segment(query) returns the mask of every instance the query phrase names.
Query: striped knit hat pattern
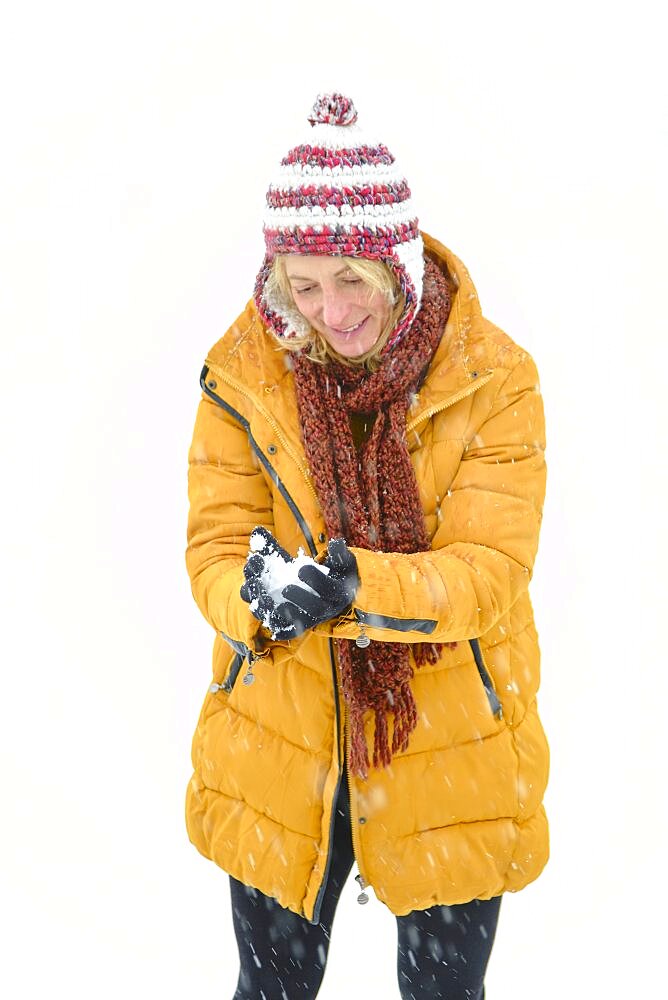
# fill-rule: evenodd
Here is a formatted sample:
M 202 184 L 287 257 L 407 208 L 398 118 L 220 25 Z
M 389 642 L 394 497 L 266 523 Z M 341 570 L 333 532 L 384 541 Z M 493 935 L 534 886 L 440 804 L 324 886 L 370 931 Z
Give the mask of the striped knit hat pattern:
M 411 190 L 387 147 L 366 134 L 357 123 L 357 112 L 351 99 L 340 94 L 328 94 L 317 97 L 309 120 L 312 130 L 285 155 L 268 191 L 263 221 L 266 254 L 255 284 L 255 301 L 263 321 L 280 337 L 305 336 L 310 326 L 293 305 L 265 285 L 276 254 L 321 254 L 381 260 L 395 272 L 407 303 L 386 346 L 392 347 L 410 327 L 420 307 L 424 271 L 423 244 L 411 199 Z

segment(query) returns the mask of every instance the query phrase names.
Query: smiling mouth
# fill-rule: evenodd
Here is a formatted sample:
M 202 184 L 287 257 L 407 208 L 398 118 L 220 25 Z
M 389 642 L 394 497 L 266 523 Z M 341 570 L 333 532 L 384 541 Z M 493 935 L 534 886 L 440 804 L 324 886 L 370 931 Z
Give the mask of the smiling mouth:
M 368 317 L 361 321 L 357 324 L 344 330 L 339 329 L 335 328 L 331 328 L 336 335 L 341 336 L 347 337 L 352 335 L 358 332 L 362 329 L 368 318 Z

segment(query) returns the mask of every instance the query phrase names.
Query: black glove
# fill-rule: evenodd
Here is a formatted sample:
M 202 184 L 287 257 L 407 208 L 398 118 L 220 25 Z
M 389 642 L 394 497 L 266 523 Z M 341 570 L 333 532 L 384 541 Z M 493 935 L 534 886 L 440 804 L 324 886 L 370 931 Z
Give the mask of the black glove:
M 275 639 L 289 639 L 299 636 L 305 631 L 340 614 L 351 604 L 360 582 L 355 558 L 348 548 L 343 538 L 331 540 L 328 544 L 328 554 L 322 565 L 328 568 L 328 573 L 323 572 L 318 566 L 306 565 L 299 570 L 298 576 L 311 590 L 292 583 L 282 590 L 285 601 L 277 605 L 274 612 L 270 616 L 273 635 Z

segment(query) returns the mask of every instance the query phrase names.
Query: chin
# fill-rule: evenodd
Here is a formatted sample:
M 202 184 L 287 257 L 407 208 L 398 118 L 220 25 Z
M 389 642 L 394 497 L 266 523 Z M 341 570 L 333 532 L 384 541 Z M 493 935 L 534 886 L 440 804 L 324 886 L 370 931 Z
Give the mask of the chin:
M 355 347 L 351 345 L 345 345 L 342 347 L 333 347 L 337 352 L 343 356 L 353 358 L 362 357 L 366 352 L 372 348 L 359 347 Z
M 334 338 L 329 337 L 325 337 L 331 349 L 341 356 L 353 359 L 361 357 L 365 355 L 375 347 L 380 335 L 380 331 L 374 336 L 365 338 L 363 341 L 359 342 L 352 341 L 340 343 Z

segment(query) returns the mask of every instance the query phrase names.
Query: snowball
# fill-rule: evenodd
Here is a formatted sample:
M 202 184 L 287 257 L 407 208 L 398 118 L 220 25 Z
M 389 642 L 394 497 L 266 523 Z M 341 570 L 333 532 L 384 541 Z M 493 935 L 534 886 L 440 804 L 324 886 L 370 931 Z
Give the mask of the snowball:
M 299 570 L 304 566 L 310 565 L 315 566 L 323 573 L 329 574 L 329 567 L 317 563 L 312 559 L 304 554 L 303 548 L 299 548 L 297 556 L 288 562 L 278 553 L 271 553 L 264 557 L 264 570 L 260 577 L 264 587 L 276 604 L 282 603 L 284 599 L 282 592 L 285 587 L 291 584 L 296 584 L 312 593 L 316 593 L 298 577 Z
M 260 579 L 265 590 L 277 606 L 284 602 L 283 590 L 287 585 L 294 584 L 311 593 L 317 593 L 303 581 L 299 579 L 298 574 L 301 568 L 309 565 L 317 567 L 319 571 L 325 574 L 329 574 L 329 567 L 319 563 L 305 555 L 304 551 L 300 546 L 296 557 L 286 560 L 279 552 L 271 552 L 263 556 L 264 567 Z M 255 531 L 250 536 L 250 553 L 260 552 L 265 548 L 266 541 L 261 532 Z M 265 627 L 270 628 L 270 615 L 266 614 L 262 622 Z M 254 600 L 250 606 L 252 611 L 256 611 L 258 607 L 258 601 Z

